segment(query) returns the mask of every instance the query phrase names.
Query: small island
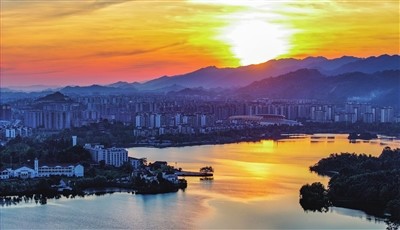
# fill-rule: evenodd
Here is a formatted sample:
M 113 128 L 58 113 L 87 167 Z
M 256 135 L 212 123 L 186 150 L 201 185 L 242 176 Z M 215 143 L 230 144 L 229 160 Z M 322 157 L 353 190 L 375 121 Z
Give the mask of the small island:
M 378 138 L 377 134 L 375 134 L 367 132 L 360 133 L 352 132 L 354 133 L 350 133 L 348 137 L 349 140 L 354 140 L 358 139 L 365 140 L 369 140 Z
M 327 189 L 320 182 L 304 185 L 300 190 L 300 203 L 304 210 L 326 212 L 330 206 L 350 208 L 362 210 L 369 214 L 387 219 L 399 225 L 400 217 L 400 149 L 392 149 L 386 146 L 379 157 L 363 154 L 358 155 L 354 153 L 331 154 L 329 157 L 322 159 L 317 163 L 309 168 L 310 170 L 322 175 L 331 177 Z

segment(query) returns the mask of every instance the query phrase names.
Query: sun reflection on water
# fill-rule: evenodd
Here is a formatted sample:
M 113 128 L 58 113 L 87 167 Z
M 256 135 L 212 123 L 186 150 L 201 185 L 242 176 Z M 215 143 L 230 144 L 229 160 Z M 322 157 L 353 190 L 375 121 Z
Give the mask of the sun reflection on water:
M 309 171 L 309 167 L 322 158 L 332 153 L 348 152 L 363 153 L 379 155 L 385 146 L 378 144 L 379 140 L 350 143 L 346 135 L 320 134 L 316 135 L 283 139 L 278 141 L 268 140 L 263 140 L 259 142 L 218 145 L 210 145 L 167 149 L 133 148 L 129 149 L 130 156 L 140 157 L 145 156 L 150 161 L 165 160 L 171 163 L 178 162 L 178 166 L 186 170 L 197 171 L 205 165 L 211 165 L 215 170 L 213 183 L 201 181 L 197 178 L 189 178 L 189 192 L 193 192 L 206 195 L 214 198 L 222 196 L 226 199 L 240 200 L 245 201 L 249 200 L 262 199 L 282 194 L 298 195 L 298 190 L 303 184 L 318 181 L 327 184 L 329 178 L 317 176 Z M 398 147 L 397 140 L 385 141 L 390 147 Z

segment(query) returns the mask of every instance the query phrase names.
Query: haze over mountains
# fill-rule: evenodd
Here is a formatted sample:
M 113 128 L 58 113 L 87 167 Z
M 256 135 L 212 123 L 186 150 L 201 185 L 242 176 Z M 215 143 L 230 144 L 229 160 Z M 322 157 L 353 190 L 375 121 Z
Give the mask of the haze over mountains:
M 358 72 L 352 72 L 330 77 L 322 74 L 317 70 L 313 69 L 301 69 L 296 71 L 273 78 L 269 78 L 259 81 L 253 83 L 237 90 L 236 94 L 243 97 L 260 98 L 273 98 L 296 99 L 314 99 L 330 101 L 338 101 L 355 100 L 363 102 L 373 102 L 382 105 L 400 105 L 400 70 L 388 70 L 377 72 L 370 74 Z
M 241 95 L 247 97 L 254 98 L 261 97 L 294 99 L 299 98 L 342 100 L 352 98 L 369 101 L 400 103 L 400 55 L 382 55 L 378 57 L 360 58 L 345 56 L 334 59 L 328 59 L 324 57 L 310 57 L 303 59 L 287 59 L 271 60 L 262 64 L 245 66 L 234 68 L 218 68 L 213 66 L 207 67 L 185 74 L 174 76 L 165 76 L 143 83 L 137 83 L 117 82 L 109 85 L 76 86 L 69 86 L 59 89 L 64 94 L 116 94 L 146 92 L 181 94 L 209 94 L 215 92 L 225 91 L 233 96 Z M 2 97 L 9 96 L 12 92 L 2 89 Z

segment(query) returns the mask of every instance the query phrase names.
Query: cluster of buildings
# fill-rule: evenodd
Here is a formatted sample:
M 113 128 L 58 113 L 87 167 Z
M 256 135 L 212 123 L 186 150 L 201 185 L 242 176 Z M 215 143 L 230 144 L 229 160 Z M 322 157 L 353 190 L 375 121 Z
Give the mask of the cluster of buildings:
M 316 106 L 311 107 L 311 121 L 320 122 L 344 122 L 353 123 L 357 122 L 372 123 L 383 123 L 400 122 L 400 117 L 396 117 L 394 111 L 393 107 L 375 107 L 370 104 L 350 102 L 348 102 L 343 107 L 322 105 Z
M 131 96 L 127 95 L 111 96 L 94 95 L 90 96 L 79 96 L 70 98 L 60 93 L 56 93 L 34 101 L 28 100 L 0 106 L 0 119 L 20 119 L 27 128 L 43 130 L 59 130 L 82 126 L 105 119 L 122 122 L 126 124 L 132 124 L 135 128 L 133 132 L 137 136 L 148 136 L 149 132 L 158 135 L 169 133 L 178 133 L 207 132 L 214 129 L 219 129 L 223 126 L 228 127 L 240 121 L 231 117 L 244 116 L 256 116 L 275 115 L 284 116 L 284 119 L 295 121 L 328 122 L 347 122 L 352 123 L 356 122 L 375 123 L 400 122 L 400 118 L 397 114 L 396 108 L 379 106 L 358 102 L 348 102 L 340 104 L 313 100 L 293 100 L 261 99 L 254 101 L 233 101 L 208 98 L 172 97 L 155 95 L 141 96 Z M 277 124 L 285 124 L 280 120 Z M 11 130 L 8 135 L 14 135 Z M 265 124 L 273 122 L 262 122 Z
M 159 174 L 161 173 L 162 178 L 174 184 L 178 184 L 179 180 L 178 175 L 173 167 L 169 166 L 167 162 L 165 161 L 155 161 L 154 163 L 147 165 L 141 165 L 140 168 L 134 168 L 134 173 L 133 171 L 134 176 L 139 178 L 143 180 L 147 183 L 152 183 L 154 182 L 159 183 Z
M 8 120 L 0 120 L 0 141 L 2 140 L 6 141 L 17 137 L 18 136 L 24 137 L 28 137 L 32 135 L 33 131 L 32 128 L 22 125 L 21 121 L 19 120 L 14 121 Z
M 33 128 L 42 128 L 48 130 L 58 130 L 67 129 L 73 127 L 77 127 L 81 126 L 80 119 L 81 108 L 79 104 L 66 101 L 68 102 L 56 102 L 40 103 L 34 104 L 35 106 L 30 107 L 22 109 L 22 118 L 26 126 Z
M 60 176 L 75 177 L 84 177 L 84 167 L 80 164 L 69 164 L 63 165 L 59 164 L 53 165 L 45 165 L 39 166 L 39 160 L 35 158 L 34 162 L 33 167 L 25 165 L 15 169 L 7 168 L 0 170 L 0 179 L 20 178 L 24 179 L 40 177 Z M 123 148 L 118 148 L 114 147 L 110 148 L 106 148 L 102 145 L 97 145 L 85 144 L 84 148 L 90 152 L 92 161 L 100 164 L 103 160 L 105 165 L 109 165 L 117 167 L 120 167 L 127 162 L 132 165 L 133 170 L 139 170 L 145 164 L 144 159 L 139 159 L 131 157 L 128 157 L 128 151 Z M 72 136 L 72 146 L 75 146 L 77 143 L 77 136 Z
M 100 161 L 104 161 L 105 165 L 111 165 L 117 167 L 121 166 L 127 162 L 132 165 L 133 173 L 136 176 L 142 179 L 147 183 L 158 182 L 158 173 L 161 173 L 163 179 L 170 181 L 172 183 L 177 184 L 179 180 L 178 179 L 178 175 L 173 172 L 169 172 L 171 167 L 164 161 L 157 161 L 150 165 L 146 165 L 145 159 L 140 159 L 132 157 L 128 157 L 128 151 L 123 148 L 115 148 L 117 147 L 106 148 L 102 145 L 97 145 L 85 144 L 84 147 L 86 149 L 91 153 L 91 157 L 94 162 L 100 163 Z
M 27 166 L 23 166 L 15 169 L 9 168 L 3 169 L 0 173 L 0 179 L 20 178 L 23 179 L 33 178 L 40 177 L 59 176 L 76 177 L 84 177 L 84 168 L 81 164 L 71 165 L 45 165 L 39 166 L 39 160 L 35 158 L 33 167 Z
M 11 139 L 15 138 L 18 136 L 24 137 L 28 137 L 32 135 L 33 131 L 32 128 L 27 127 L 22 125 L 18 125 L 2 124 L 2 122 L 0 122 L 0 139 L 8 140 Z

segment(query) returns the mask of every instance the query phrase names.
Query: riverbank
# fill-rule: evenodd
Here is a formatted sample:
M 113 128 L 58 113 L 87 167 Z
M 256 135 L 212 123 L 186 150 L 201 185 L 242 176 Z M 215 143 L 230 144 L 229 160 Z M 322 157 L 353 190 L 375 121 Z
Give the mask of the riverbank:
M 128 193 L 140 195 L 151 194 L 160 194 L 177 192 L 180 189 L 187 189 L 187 184 L 186 180 L 180 179 L 179 183 L 175 184 L 164 181 L 160 183 L 152 183 L 134 187 L 123 184 L 118 184 L 112 183 L 104 184 L 99 187 L 89 187 L 84 189 L 80 189 L 76 187 L 68 189 L 63 189 L 61 190 L 50 187 L 46 188 L 38 188 L 23 190 L 16 192 L 7 192 L 1 191 L 0 196 L 0 206 L 5 206 L 16 205 L 22 202 L 34 202 L 37 204 L 46 204 L 48 199 L 58 199 L 62 197 L 70 198 L 90 196 L 90 195 L 94 195 L 98 196 L 117 192 L 122 193 Z M 18 185 L 19 182 L 13 181 L 13 185 Z M 43 180 L 38 180 L 41 184 Z M 26 180 L 25 182 L 20 184 L 26 184 Z
M 306 134 L 323 133 L 336 133 L 340 134 L 359 133 L 366 133 L 379 134 L 398 137 L 400 136 L 400 123 L 318 123 L 302 121 L 303 125 L 299 126 L 278 125 L 264 126 L 232 127 L 230 126 L 223 127 L 219 130 L 206 133 L 202 133 L 195 131 L 188 133 L 174 133 L 158 135 L 132 136 L 132 129 L 135 127 L 108 123 L 105 127 L 97 125 L 92 125 L 89 127 L 81 127 L 70 130 L 65 130 L 52 136 L 52 138 L 69 140 L 72 135 L 78 136 L 78 142 L 83 144 L 88 143 L 100 143 L 106 147 L 118 146 L 127 148 L 134 147 L 154 147 L 158 148 L 175 147 L 202 145 L 210 145 L 257 141 L 264 139 L 268 139 L 275 140 L 280 139 L 282 134 L 293 134 L 302 133 Z
M 199 141 L 176 143 L 165 143 L 153 142 L 133 144 L 125 148 L 143 147 L 158 148 L 158 149 L 174 147 L 188 147 L 192 146 L 213 145 L 218 145 L 238 143 L 249 142 L 259 142 L 265 140 L 273 140 L 275 141 L 289 138 L 293 135 L 297 137 L 298 136 L 317 135 L 315 134 L 327 135 L 331 134 L 332 135 L 339 134 L 348 135 L 348 139 L 352 142 L 359 140 L 371 140 L 380 139 L 378 134 L 371 134 L 372 138 L 365 138 L 359 135 L 356 137 L 352 136 L 352 133 L 340 132 L 333 133 L 331 132 L 313 132 L 305 133 L 291 132 L 289 133 L 284 133 L 277 135 L 271 136 L 249 137 L 237 139 L 227 140 L 222 141 L 218 140 L 206 141 Z M 392 140 L 400 137 L 390 136 Z

